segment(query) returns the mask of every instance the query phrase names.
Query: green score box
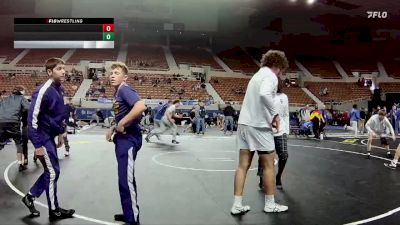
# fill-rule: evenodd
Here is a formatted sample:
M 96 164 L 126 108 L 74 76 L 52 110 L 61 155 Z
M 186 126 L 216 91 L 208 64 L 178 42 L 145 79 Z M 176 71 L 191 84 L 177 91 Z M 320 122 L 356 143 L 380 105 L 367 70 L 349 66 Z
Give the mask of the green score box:
M 115 34 L 112 32 L 103 32 L 103 41 L 114 41 L 115 37 Z

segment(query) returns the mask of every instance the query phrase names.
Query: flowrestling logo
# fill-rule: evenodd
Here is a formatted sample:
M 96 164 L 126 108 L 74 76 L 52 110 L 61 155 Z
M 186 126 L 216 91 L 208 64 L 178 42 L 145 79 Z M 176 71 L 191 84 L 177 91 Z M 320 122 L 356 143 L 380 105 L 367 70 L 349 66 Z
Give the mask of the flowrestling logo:
M 388 17 L 388 15 L 387 11 L 367 11 L 368 18 L 375 18 L 384 19 Z

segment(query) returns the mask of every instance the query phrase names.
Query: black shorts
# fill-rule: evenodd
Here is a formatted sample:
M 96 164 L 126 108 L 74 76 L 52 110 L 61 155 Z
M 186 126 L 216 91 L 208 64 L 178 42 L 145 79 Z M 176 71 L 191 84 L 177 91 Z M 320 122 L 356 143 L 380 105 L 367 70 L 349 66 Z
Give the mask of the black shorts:
M 382 145 L 388 146 L 386 145 L 388 145 L 388 141 L 386 137 L 382 137 L 380 138 L 381 144 Z

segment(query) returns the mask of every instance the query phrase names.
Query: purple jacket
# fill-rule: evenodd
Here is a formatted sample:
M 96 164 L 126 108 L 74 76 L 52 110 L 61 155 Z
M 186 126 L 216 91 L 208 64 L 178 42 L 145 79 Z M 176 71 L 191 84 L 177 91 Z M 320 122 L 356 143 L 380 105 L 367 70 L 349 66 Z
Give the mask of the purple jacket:
M 29 137 L 31 141 L 35 148 L 39 148 L 43 146 L 46 141 L 50 139 L 54 139 L 58 135 L 64 133 L 65 127 L 65 109 L 63 96 L 64 92 L 62 85 L 54 83 L 53 80 L 49 79 L 34 92 L 32 96 L 32 101 L 30 107 L 28 118 L 28 129 Z

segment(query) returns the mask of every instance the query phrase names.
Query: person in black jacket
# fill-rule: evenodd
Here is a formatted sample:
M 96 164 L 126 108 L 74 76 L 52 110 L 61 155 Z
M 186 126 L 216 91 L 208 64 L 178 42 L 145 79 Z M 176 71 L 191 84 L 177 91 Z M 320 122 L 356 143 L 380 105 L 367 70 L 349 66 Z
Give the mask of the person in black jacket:
M 235 111 L 234 109 L 228 101 L 227 105 L 223 111 L 225 119 L 224 124 L 224 134 L 226 134 L 228 126 L 229 125 L 230 130 L 231 134 L 233 134 L 234 126 L 234 121 L 233 117 L 235 113 Z
M 12 138 L 16 144 L 17 150 L 17 158 L 19 165 L 19 171 L 22 171 L 26 169 L 26 166 L 24 165 L 22 141 L 21 128 L 21 121 L 23 112 L 27 112 L 29 108 L 29 103 L 23 96 L 24 92 L 24 88 L 21 86 L 16 86 L 10 96 L 4 99 L 0 103 L 0 150 L 3 149 L 5 144 L 8 139 Z
M 22 144 L 24 161 L 23 165 L 26 166 L 28 165 L 28 143 L 29 139 L 28 134 L 28 111 L 23 111 L 22 114 Z M 34 157 L 34 161 L 36 162 L 36 157 Z M 29 100 L 28 101 L 29 103 Z

